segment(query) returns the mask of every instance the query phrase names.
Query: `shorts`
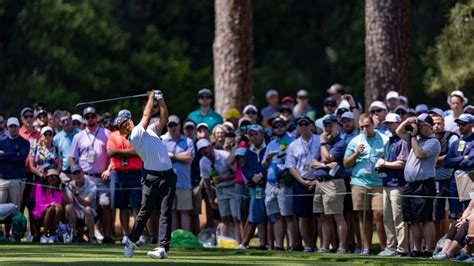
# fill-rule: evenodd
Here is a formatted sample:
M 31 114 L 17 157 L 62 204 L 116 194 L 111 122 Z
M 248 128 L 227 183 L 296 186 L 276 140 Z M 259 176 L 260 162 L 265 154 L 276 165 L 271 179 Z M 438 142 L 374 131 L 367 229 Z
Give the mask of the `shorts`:
M 201 214 L 202 202 L 203 197 L 202 196 L 202 192 L 200 189 L 197 194 L 192 193 L 192 203 L 193 207 L 192 212 L 193 215 L 197 215 Z M 194 189 L 197 187 L 194 187 L 193 190 L 194 192 Z
M 267 183 L 265 190 L 265 204 L 268 217 L 269 216 L 277 214 L 284 216 L 290 216 L 294 215 L 293 210 L 293 188 L 288 186 L 280 185 L 282 184 Z
M 413 182 L 409 182 L 403 193 L 402 202 L 402 210 L 403 218 L 404 222 L 419 223 L 424 222 L 433 221 L 433 198 L 436 194 L 435 182 L 433 178 L 425 180 Z M 424 199 L 423 196 L 429 197 Z M 416 197 L 409 197 L 414 196 Z
M 115 186 L 109 186 L 109 184 L 104 184 L 102 181 L 101 177 L 98 177 L 90 176 L 86 174 L 85 177 L 87 178 L 96 185 L 97 189 L 97 201 L 100 206 L 110 206 L 111 204 L 111 195 L 110 190 L 115 190 Z
M 304 186 L 296 180 L 293 184 L 293 193 L 294 197 L 293 202 L 293 210 L 294 214 L 298 217 L 305 218 L 314 218 L 313 209 L 313 205 L 314 189 L 309 191 L 308 187 Z M 303 194 L 305 196 L 299 196 Z
M 449 197 L 450 180 L 449 179 L 447 180 L 442 180 L 436 181 L 435 179 L 436 192 L 436 196 L 442 198 L 436 198 L 434 199 L 433 208 L 433 220 L 436 221 L 440 221 L 446 218 L 446 201 L 447 201 L 445 197 Z
M 344 198 L 346 191 L 345 185 L 343 179 L 335 179 L 331 180 L 318 182 L 316 186 L 313 201 L 313 213 L 323 213 L 327 215 L 338 214 L 343 213 L 344 209 Z
M 266 222 L 265 203 L 265 188 L 261 187 L 256 187 L 258 188 L 249 188 L 250 196 L 250 200 L 249 217 L 248 221 L 251 223 L 257 224 L 261 224 Z
M 235 185 L 233 184 L 229 186 L 221 186 L 216 188 L 218 192 L 216 195 L 217 195 L 218 201 L 218 205 L 220 217 L 223 218 L 227 216 L 237 217 L 238 215 L 238 210 L 236 198 L 235 193 Z
M 141 182 L 142 171 L 129 171 L 131 172 L 116 170 L 112 170 L 110 173 L 110 182 L 111 186 L 116 186 L 110 190 L 111 200 L 112 204 L 112 208 L 118 208 L 122 209 L 127 208 L 141 208 Z
M 17 206 L 18 208 L 21 205 L 23 192 L 25 188 L 25 184 L 22 179 L 0 179 L 0 203 L 3 204 L 7 203 L 11 203 Z M 31 211 L 33 210 L 32 208 Z
M 192 194 L 193 194 L 191 189 L 176 189 L 175 194 L 175 198 L 174 200 L 172 209 L 174 210 L 183 211 L 189 211 L 193 209 Z
M 371 210 L 376 211 L 383 210 L 383 186 L 366 187 L 354 185 L 352 185 L 352 195 L 353 207 L 354 211 L 358 211 Z
M 77 220 L 85 220 L 85 215 L 84 208 L 75 204 L 73 206 L 75 211 Z M 92 208 L 92 211 L 95 221 L 99 216 L 96 209 L 94 208 Z

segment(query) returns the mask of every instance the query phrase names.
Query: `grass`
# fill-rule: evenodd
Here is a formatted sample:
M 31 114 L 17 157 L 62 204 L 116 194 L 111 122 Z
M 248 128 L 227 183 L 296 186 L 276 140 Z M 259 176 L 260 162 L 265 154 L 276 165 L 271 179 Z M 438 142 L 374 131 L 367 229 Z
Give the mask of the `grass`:
M 410 264 L 423 265 L 467 265 L 463 263 L 449 261 L 441 262 L 425 259 L 403 258 L 383 258 L 375 256 L 342 255 L 330 254 L 307 254 L 300 252 L 293 253 L 252 250 L 241 251 L 237 250 L 202 249 L 190 249 L 172 248 L 169 254 L 169 259 L 163 260 L 159 264 L 176 265 L 312 265 L 316 264 L 327 265 L 343 264 L 396 265 Z M 134 258 L 123 258 L 123 247 L 119 245 L 62 244 L 52 245 L 47 245 L 24 243 L 19 244 L 1 243 L 0 248 L 0 265 L 53 265 L 57 264 L 102 266 L 103 265 L 149 265 L 158 263 L 146 255 L 147 251 L 152 250 L 155 246 L 147 245 L 139 248 L 136 252 Z

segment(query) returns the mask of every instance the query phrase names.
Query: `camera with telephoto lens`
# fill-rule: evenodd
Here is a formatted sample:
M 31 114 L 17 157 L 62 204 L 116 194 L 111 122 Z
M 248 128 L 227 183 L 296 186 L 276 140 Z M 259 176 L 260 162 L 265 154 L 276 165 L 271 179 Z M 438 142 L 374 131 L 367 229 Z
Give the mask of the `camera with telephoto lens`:
M 410 132 L 412 132 L 414 129 L 412 125 L 410 124 L 409 124 L 404 127 L 405 131 Z

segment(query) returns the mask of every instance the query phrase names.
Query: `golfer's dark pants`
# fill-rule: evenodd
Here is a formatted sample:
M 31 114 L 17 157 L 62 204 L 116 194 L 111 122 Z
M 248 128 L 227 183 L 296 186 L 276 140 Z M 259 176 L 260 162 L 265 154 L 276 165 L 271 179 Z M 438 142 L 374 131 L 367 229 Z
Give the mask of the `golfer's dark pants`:
M 130 241 L 136 243 L 141 235 L 152 212 L 159 206 L 160 211 L 159 230 L 159 246 L 168 251 L 171 237 L 172 221 L 172 217 L 171 212 L 175 194 L 177 177 L 172 169 L 160 172 L 145 170 L 141 181 L 142 189 L 142 198 L 141 207 L 135 221 L 133 229 L 129 236 Z

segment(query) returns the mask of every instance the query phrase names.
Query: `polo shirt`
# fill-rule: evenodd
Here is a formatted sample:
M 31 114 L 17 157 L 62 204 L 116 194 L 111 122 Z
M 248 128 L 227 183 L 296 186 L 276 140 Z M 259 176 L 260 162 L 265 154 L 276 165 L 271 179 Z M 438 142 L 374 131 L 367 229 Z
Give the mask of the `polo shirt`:
M 363 133 L 360 134 L 352 139 L 349 143 L 345 152 L 344 159 L 348 158 L 355 153 L 355 151 L 360 144 L 364 144 L 366 149 L 358 156 L 352 170 L 350 184 L 367 187 L 378 186 L 382 186 L 382 178 L 375 171 L 375 165 L 378 159 L 382 158 L 384 147 L 388 140 L 387 136 L 375 130 L 375 137 L 369 138 Z
M 70 171 L 70 166 L 68 158 L 72 144 L 73 139 L 76 134 L 80 132 L 80 130 L 76 128 L 73 128 L 72 133 L 68 134 L 63 130 L 56 135 L 54 137 L 53 141 L 53 145 L 58 148 L 59 153 L 62 159 L 62 171 Z
M 409 154 L 404 172 L 406 182 L 412 182 L 425 180 L 430 178 L 434 178 L 436 174 L 436 162 L 438 158 L 441 148 L 439 141 L 438 141 L 433 133 L 429 138 L 419 138 L 418 141 L 421 148 L 423 149 L 427 156 L 427 158 L 422 160 L 417 158 L 414 153 L 412 148 Z
M 108 166 L 108 159 L 106 147 L 108 138 L 110 131 L 101 127 L 97 127 L 95 131 L 91 132 L 87 127 L 74 136 L 70 152 L 68 157 L 73 157 L 85 173 L 92 174 L 99 174 L 103 172 Z M 92 153 L 95 153 L 95 159 L 93 162 L 88 160 L 88 156 Z
M 138 155 L 133 157 L 125 158 L 129 161 L 124 166 L 123 158 L 111 157 L 110 164 L 111 162 L 112 169 L 116 170 L 129 171 L 134 171 L 143 169 L 143 164 L 141 159 Z M 107 150 L 112 149 L 122 150 L 129 149 L 134 149 L 130 143 L 126 138 L 126 135 L 121 134 L 117 129 L 109 135 L 107 143 Z
M 194 144 L 192 140 L 183 135 L 182 134 L 177 141 L 173 141 L 169 133 L 166 138 L 163 139 L 163 143 L 164 143 L 166 147 L 168 152 L 175 155 L 183 152 L 190 151 L 194 159 L 195 153 Z M 180 162 L 176 161 L 172 163 L 172 167 L 174 171 L 177 176 L 177 181 L 176 188 L 181 189 L 192 189 L 191 178 L 191 164 L 187 164 Z
M 339 178 L 344 176 L 344 172 L 345 172 L 343 164 L 344 155 L 347 145 L 345 141 L 341 139 L 338 134 L 333 140 L 329 141 L 326 145 L 330 155 L 334 158 L 339 167 L 334 176 L 331 176 L 329 173 L 331 169 L 329 168 L 320 168 L 315 170 L 315 174 L 317 178 L 327 180 Z M 318 161 L 322 162 L 321 152 L 319 154 Z
M 406 162 L 409 152 L 408 146 L 407 142 L 396 135 L 392 135 L 389 139 L 389 142 L 385 146 L 384 150 L 383 159 L 388 162 L 394 162 L 400 160 Z M 406 183 L 404 176 L 404 169 L 390 169 L 384 168 L 383 171 L 387 176 L 383 178 L 383 185 L 387 187 L 403 187 Z
M 192 112 L 188 115 L 188 119 L 194 120 L 193 121 L 197 124 L 204 123 L 208 125 L 209 126 L 209 130 L 211 133 L 213 129 L 216 125 L 221 124 L 224 122 L 222 116 L 211 108 L 210 108 L 208 113 L 206 114 L 202 114 L 200 109 L 198 109 Z
M 272 140 L 267 146 L 265 154 L 263 158 L 266 158 L 269 153 L 277 153 L 272 159 L 268 167 L 267 174 L 267 183 L 277 183 L 277 174 L 280 170 L 278 169 L 277 165 L 284 165 L 285 163 L 287 149 L 289 144 L 291 144 L 295 139 L 288 134 L 286 134 L 281 138 Z
M 88 177 L 84 177 L 84 185 L 81 187 L 77 186 L 77 191 L 82 199 L 88 198 L 93 199 L 92 202 L 91 207 L 94 211 L 96 209 L 97 187 Z M 84 207 L 77 199 L 72 193 L 69 189 L 68 189 L 66 193 L 68 193 L 69 197 L 73 198 L 73 206 L 78 210 L 82 210 L 85 208 Z
M 130 143 L 137 153 L 142 159 L 146 170 L 157 171 L 166 171 L 172 169 L 172 164 L 167 152 L 167 149 L 160 138 L 156 133 L 153 126 L 145 130 L 142 124 L 138 124 L 138 125 L 134 127 L 129 137 Z
M 318 136 L 313 133 L 309 141 L 306 141 L 301 137 L 291 143 L 287 149 L 287 154 L 285 164 L 286 168 L 295 168 L 304 179 L 312 180 L 316 180 L 315 171 L 311 166 L 312 160 L 319 157 L 320 149 L 320 140 Z
M 448 168 L 453 168 L 456 170 L 461 170 L 468 171 L 474 169 L 474 133 L 467 136 L 463 136 L 452 144 L 449 149 L 444 162 L 444 166 Z M 465 158 L 466 154 L 468 157 L 467 161 Z

